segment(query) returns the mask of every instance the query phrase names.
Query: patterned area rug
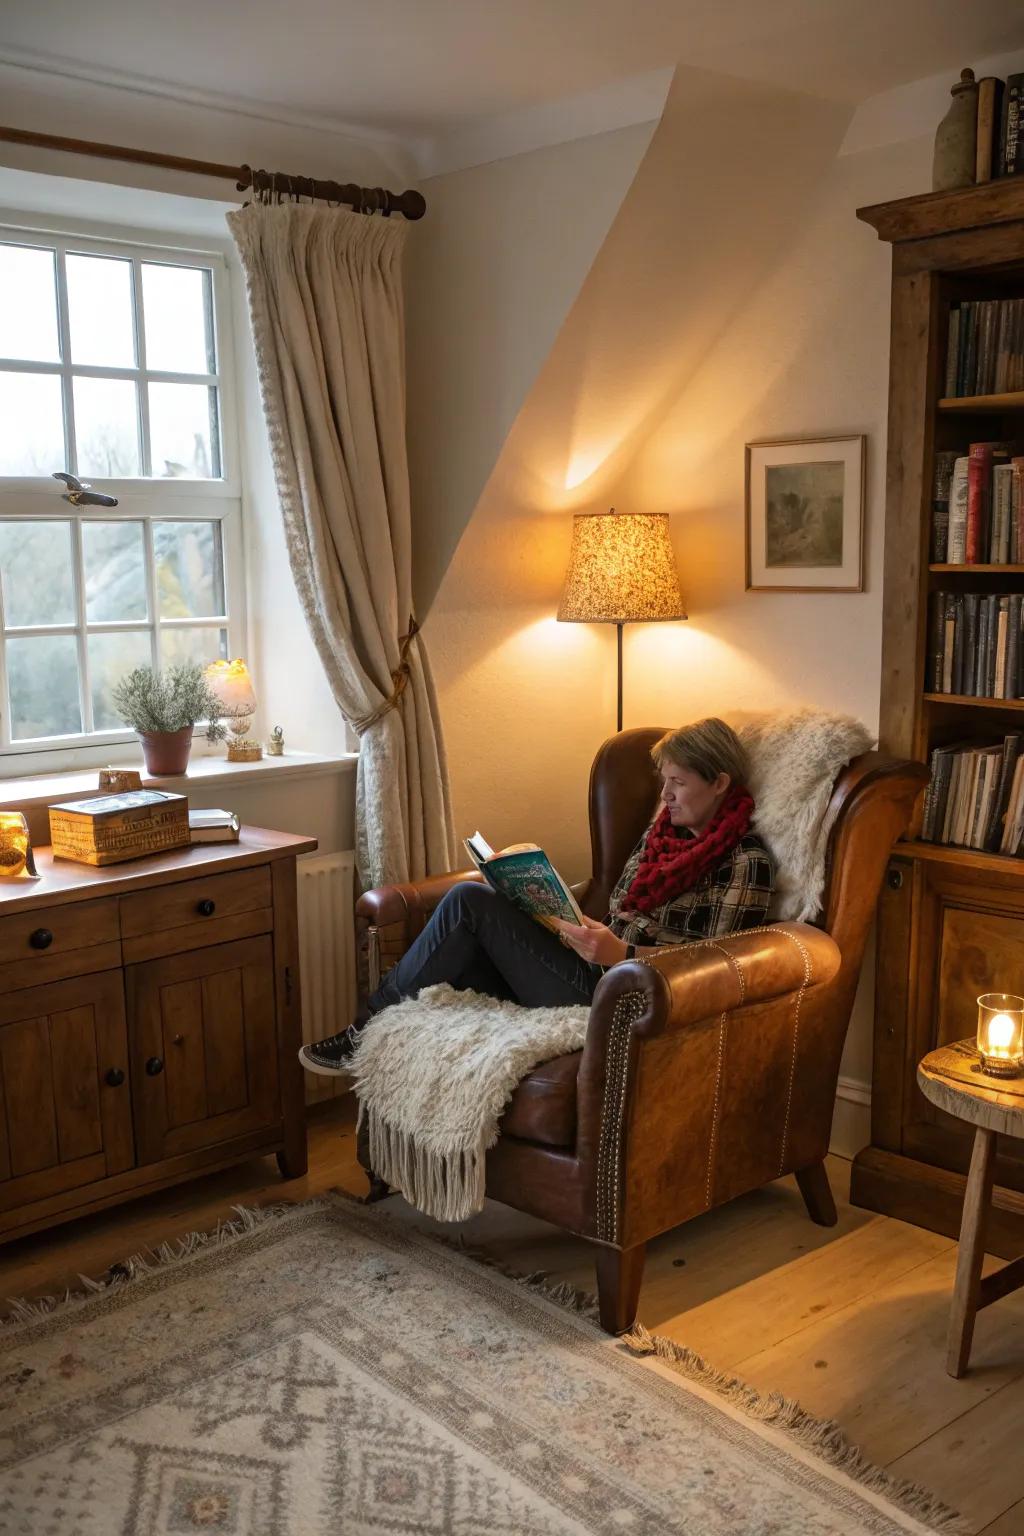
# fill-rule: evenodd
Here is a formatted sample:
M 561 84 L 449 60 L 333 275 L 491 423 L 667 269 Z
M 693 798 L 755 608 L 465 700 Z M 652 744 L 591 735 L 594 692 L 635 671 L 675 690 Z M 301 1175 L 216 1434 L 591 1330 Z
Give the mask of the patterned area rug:
M 894 1536 L 955 1527 L 938 1502 L 861 1464 L 831 1427 L 814 1424 L 793 1407 L 720 1379 L 687 1354 L 638 1336 L 631 1347 L 608 1338 L 578 1309 L 509 1278 L 373 1209 L 330 1196 L 305 1205 L 242 1213 L 234 1227 L 208 1238 L 196 1235 L 150 1262 L 129 1261 L 94 1294 L 24 1308 L 0 1333 L 0 1529 L 4 1536 L 228 1536 L 574 1536 L 679 1533 L 707 1536 Z

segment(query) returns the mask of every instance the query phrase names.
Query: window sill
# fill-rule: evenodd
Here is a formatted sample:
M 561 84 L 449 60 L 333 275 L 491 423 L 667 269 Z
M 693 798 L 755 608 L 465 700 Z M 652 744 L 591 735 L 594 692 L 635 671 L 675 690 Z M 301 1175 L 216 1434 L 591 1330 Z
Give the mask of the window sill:
M 143 786 L 187 793 L 190 785 L 230 788 L 267 779 L 275 784 L 299 778 L 310 779 L 354 770 L 359 756 L 354 753 L 332 757 L 298 752 L 287 752 L 279 757 L 268 757 L 249 763 L 234 763 L 221 756 L 197 756 L 191 759 L 186 775 L 166 778 L 152 778 L 142 772 Z M 90 792 L 98 793 L 99 768 L 45 775 L 39 774 L 0 780 L 0 808 L 45 806 L 64 799 L 78 798 Z M 115 763 L 110 766 L 140 769 L 139 762 Z

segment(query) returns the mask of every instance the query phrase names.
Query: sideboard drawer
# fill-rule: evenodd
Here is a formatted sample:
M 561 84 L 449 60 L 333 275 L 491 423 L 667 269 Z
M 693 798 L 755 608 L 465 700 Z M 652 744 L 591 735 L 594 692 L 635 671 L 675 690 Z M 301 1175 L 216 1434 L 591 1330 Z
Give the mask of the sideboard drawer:
M 120 899 L 120 924 L 127 963 L 267 931 L 273 926 L 271 873 L 265 865 L 159 887 Z
M 117 905 L 115 899 L 103 899 L 15 913 L 0 918 L 0 991 L 13 990 L 118 966 L 121 961 Z

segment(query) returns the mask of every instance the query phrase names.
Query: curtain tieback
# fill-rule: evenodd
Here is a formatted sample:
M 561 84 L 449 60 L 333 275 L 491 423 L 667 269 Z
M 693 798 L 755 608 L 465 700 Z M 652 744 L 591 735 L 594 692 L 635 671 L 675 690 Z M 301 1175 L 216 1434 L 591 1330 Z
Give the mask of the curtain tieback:
M 373 712 L 359 719 L 350 721 L 351 726 L 360 736 L 387 714 L 396 707 L 409 682 L 410 674 L 410 665 L 408 659 L 409 647 L 420 629 L 414 617 L 410 616 L 408 633 L 399 637 L 400 646 L 398 667 L 391 673 L 392 691 L 386 700 Z

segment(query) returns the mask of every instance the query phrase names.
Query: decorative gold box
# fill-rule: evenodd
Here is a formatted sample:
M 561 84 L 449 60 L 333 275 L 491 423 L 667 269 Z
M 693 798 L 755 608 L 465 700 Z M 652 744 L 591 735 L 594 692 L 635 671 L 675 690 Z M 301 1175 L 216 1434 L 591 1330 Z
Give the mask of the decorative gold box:
M 139 790 L 56 804 L 48 808 L 52 851 L 55 857 L 100 867 L 186 846 L 190 843 L 187 796 L 153 790 Z

